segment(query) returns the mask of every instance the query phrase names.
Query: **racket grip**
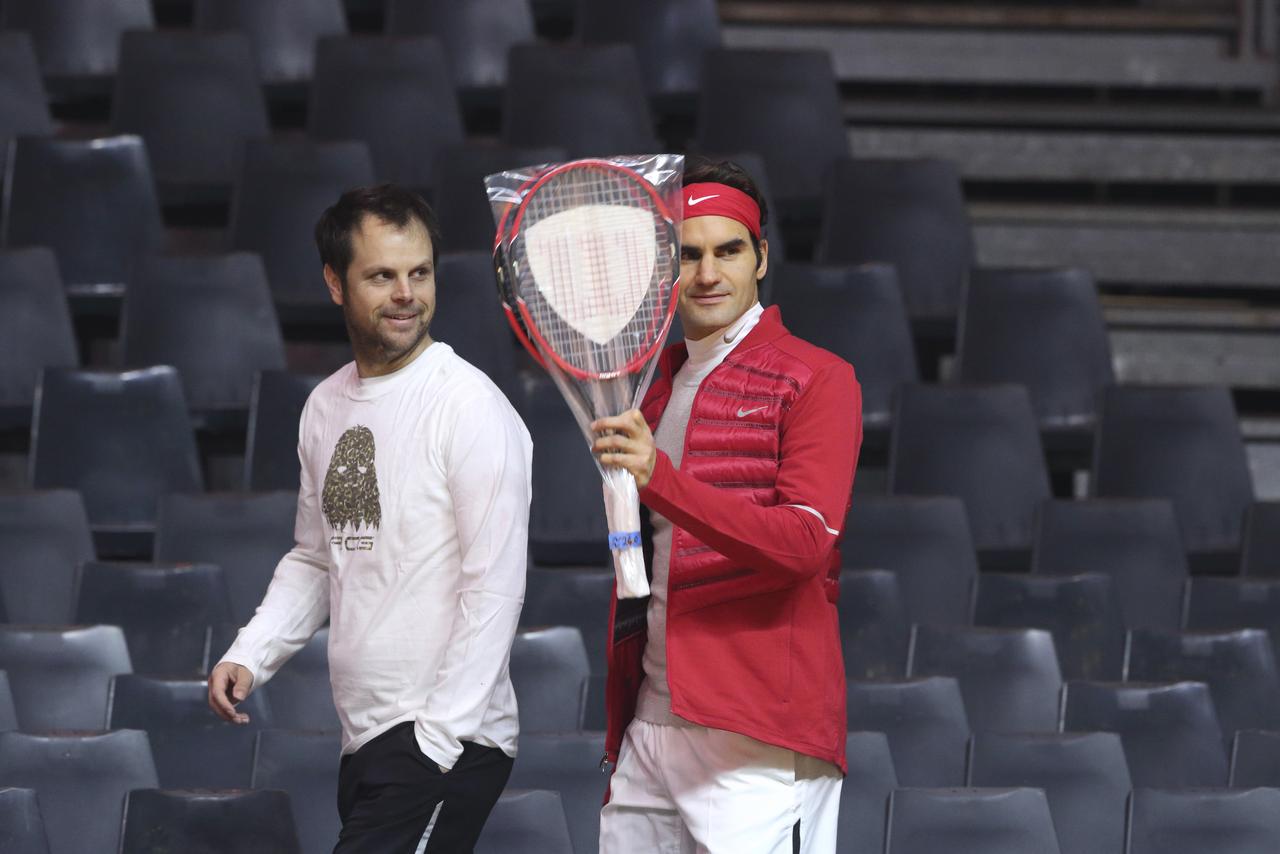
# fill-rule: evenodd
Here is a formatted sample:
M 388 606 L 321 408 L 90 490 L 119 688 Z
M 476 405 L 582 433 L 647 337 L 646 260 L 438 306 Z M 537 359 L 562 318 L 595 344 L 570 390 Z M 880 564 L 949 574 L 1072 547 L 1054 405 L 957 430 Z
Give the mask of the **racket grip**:
M 640 598 L 649 595 L 650 590 L 640 536 L 640 502 L 634 477 L 626 469 L 610 467 L 604 471 L 604 498 L 609 532 L 609 542 L 615 569 L 617 595 L 619 599 Z

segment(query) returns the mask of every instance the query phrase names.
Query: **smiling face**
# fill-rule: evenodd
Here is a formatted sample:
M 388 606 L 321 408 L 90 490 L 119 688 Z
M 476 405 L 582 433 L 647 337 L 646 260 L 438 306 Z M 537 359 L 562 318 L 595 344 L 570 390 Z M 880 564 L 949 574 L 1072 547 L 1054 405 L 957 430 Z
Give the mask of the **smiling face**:
M 325 265 L 324 274 L 333 302 L 342 306 L 360 377 L 370 377 L 390 373 L 409 363 L 430 344 L 429 324 L 435 310 L 435 286 L 432 242 L 426 228 L 414 219 L 401 229 L 372 215 L 366 215 L 351 235 L 352 259 L 343 279 L 332 267 Z
M 683 221 L 681 233 L 681 282 L 678 309 L 686 337 L 692 340 L 699 340 L 727 328 L 758 301 L 758 282 L 766 273 L 768 264 L 767 241 L 761 240 L 759 265 L 752 246 L 750 233 L 744 225 L 736 220 L 719 216 L 701 216 Z

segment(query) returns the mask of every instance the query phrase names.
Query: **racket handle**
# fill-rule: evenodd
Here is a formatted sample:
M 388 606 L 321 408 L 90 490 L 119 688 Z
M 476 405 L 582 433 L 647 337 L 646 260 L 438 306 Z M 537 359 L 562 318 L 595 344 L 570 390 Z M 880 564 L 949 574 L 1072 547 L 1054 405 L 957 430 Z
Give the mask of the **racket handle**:
M 615 466 L 604 469 L 604 498 L 609 532 L 609 542 L 615 569 L 617 594 L 619 599 L 640 598 L 649 595 L 650 589 L 640 537 L 640 503 L 635 480 L 629 471 Z

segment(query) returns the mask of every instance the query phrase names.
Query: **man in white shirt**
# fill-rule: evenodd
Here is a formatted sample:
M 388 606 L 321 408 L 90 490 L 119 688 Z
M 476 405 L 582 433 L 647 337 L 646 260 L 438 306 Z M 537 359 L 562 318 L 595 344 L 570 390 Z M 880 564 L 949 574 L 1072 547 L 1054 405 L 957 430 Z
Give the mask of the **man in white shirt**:
M 510 773 L 517 738 L 517 711 L 507 665 L 524 595 L 532 440 L 518 415 L 490 379 L 428 333 L 436 301 L 434 273 L 438 235 L 432 211 L 418 195 L 390 185 L 351 190 L 321 216 L 315 235 L 330 296 L 343 311 L 355 359 L 320 384 L 308 399 L 299 428 L 301 475 L 294 548 L 281 561 L 261 605 L 209 677 L 209 705 L 227 721 L 248 722 L 234 706 L 269 679 L 328 620 L 330 677 L 343 732 L 338 807 L 343 824 L 335 854 L 422 854 L 470 852 Z

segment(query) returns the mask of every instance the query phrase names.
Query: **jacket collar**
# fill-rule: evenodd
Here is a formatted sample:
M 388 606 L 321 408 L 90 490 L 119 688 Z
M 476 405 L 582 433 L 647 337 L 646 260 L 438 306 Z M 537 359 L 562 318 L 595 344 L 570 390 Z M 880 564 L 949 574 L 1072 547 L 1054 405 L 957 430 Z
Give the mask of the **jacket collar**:
M 727 357 L 726 362 L 735 359 L 738 354 L 774 341 L 789 334 L 782 322 L 780 311 L 776 305 L 765 308 L 756 324 L 742 341 Z M 659 365 L 661 376 L 670 381 L 688 358 L 687 346 L 682 340 L 667 347 L 661 356 Z

